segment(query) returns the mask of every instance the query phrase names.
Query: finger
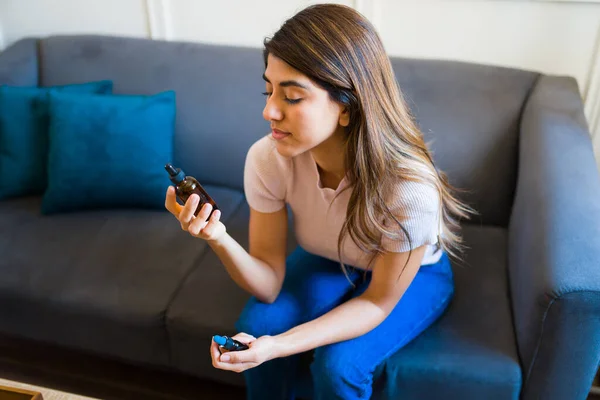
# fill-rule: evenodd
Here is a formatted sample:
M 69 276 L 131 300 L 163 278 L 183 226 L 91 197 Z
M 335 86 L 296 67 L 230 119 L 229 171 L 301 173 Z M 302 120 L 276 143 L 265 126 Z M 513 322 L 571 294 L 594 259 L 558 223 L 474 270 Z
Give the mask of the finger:
M 257 362 L 255 352 L 251 349 L 246 350 L 231 352 L 226 353 L 228 354 L 222 354 L 219 359 L 220 361 L 225 362 L 229 364 L 234 364 L 253 363 Z
M 198 194 L 192 194 L 187 200 L 180 214 L 179 219 L 182 224 L 189 224 L 194 217 L 194 212 L 200 200 Z
M 241 332 L 232 337 L 232 338 L 239 341 L 240 342 L 246 344 L 248 344 L 256 340 L 257 339 L 253 336 L 243 332 Z
M 210 218 L 210 221 L 215 223 L 220 221 L 221 211 L 219 210 L 215 210 L 212 214 Z
M 207 207 L 212 207 L 207 203 L 203 205 L 203 206 L 197 217 L 195 217 L 188 227 L 188 231 L 194 235 L 198 235 L 208 224 L 206 221 L 205 211 Z
M 173 186 L 169 186 L 167 189 L 165 200 L 165 208 L 170 212 L 176 217 L 178 217 L 181 211 L 181 206 L 177 203 L 176 198 L 175 189 Z
M 219 360 L 221 353 L 219 345 L 213 340 L 211 340 L 211 344 L 210 348 L 211 356 L 213 362 L 213 366 L 216 366 L 216 364 Z
M 254 367 L 258 365 L 259 364 L 252 362 L 248 362 L 250 363 L 240 363 L 236 364 L 226 363 L 218 363 L 214 366 L 219 369 L 240 373 L 244 371 Z
M 214 340 L 211 340 L 211 346 L 210 348 L 213 367 L 220 369 L 225 370 L 236 372 L 241 372 L 247 369 L 251 368 L 257 364 L 255 363 L 243 363 L 233 364 L 229 362 L 220 362 L 220 356 L 221 356 L 219 352 L 221 348 Z M 221 349 L 225 352 L 228 352 L 224 349 Z
M 217 228 L 219 222 L 220 212 L 219 210 L 215 210 L 209 220 L 202 229 L 198 229 L 201 230 L 203 234 L 207 237 L 211 237 Z M 197 225 L 201 226 L 201 223 Z
M 208 218 L 213 208 L 211 204 L 209 203 L 205 203 L 198 214 L 197 218 L 199 219 L 203 222 L 208 222 Z
M 212 205 L 208 203 L 205 203 L 198 214 L 198 215 L 190 224 L 189 231 L 195 235 L 198 235 L 203 229 L 207 227 L 207 226 L 210 221 L 206 220 L 212 209 Z

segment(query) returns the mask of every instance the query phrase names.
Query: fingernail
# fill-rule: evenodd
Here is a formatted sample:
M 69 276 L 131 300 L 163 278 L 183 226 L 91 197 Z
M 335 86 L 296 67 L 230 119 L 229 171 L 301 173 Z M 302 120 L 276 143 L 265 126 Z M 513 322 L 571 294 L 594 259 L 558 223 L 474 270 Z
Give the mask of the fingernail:
M 221 355 L 221 361 L 225 361 L 225 362 L 230 360 L 230 356 L 228 355 Z

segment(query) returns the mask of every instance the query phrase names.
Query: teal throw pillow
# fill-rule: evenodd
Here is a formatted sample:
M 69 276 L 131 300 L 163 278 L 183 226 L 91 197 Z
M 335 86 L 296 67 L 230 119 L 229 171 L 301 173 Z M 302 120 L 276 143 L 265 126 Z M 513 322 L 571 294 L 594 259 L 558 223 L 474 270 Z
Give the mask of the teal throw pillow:
M 153 95 L 147 96 L 121 95 L 79 95 L 63 93 L 51 93 L 49 107 L 50 113 L 48 170 L 48 185 L 42 200 L 42 213 L 47 214 L 105 208 L 147 208 L 164 209 L 164 194 L 170 182 L 163 166 L 172 159 L 176 109 L 175 94 L 172 90 Z
M 0 86 L 0 199 L 31 195 L 40 195 L 44 192 L 46 185 L 46 169 L 48 146 L 48 93 L 55 92 L 112 94 L 113 83 L 109 81 L 98 81 L 88 83 L 48 87 L 24 87 Z

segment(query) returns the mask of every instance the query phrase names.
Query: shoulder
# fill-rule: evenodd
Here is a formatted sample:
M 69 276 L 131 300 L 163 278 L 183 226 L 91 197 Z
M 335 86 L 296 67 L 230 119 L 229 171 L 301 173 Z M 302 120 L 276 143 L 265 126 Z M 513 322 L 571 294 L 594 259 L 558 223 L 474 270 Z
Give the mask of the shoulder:
M 291 160 L 280 155 L 276 148 L 276 145 L 269 135 L 266 135 L 261 138 L 252 144 L 248 151 L 246 161 L 246 167 L 252 167 L 264 170 L 264 169 L 278 171 L 283 171 L 290 167 Z
M 282 156 L 277 150 L 275 141 L 267 134 L 252 144 L 248 151 L 246 158 L 244 172 L 245 182 L 248 187 L 260 183 L 276 193 L 283 193 L 291 176 L 290 171 L 292 167 L 292 160 Z
M 406 180 L 407 179 L 399 179 L 392 184 L 386 199 L 386 205 L 396 214 L 402 214 L 406 216 L 416 213 L 437 213 L 440 207 L 441 199 L 438 188 L 431 182 Z
M 384 224 L 397 234 L 401 232 L 397 229 L 400 222 L 402 232 L 399 236 L 383 236 L 382 241 L 382 248 L 392 252 L 404 252 L 428 244 L 434 244 L 439 241 L 439 236 L 442 231 L 442 224 L 441 213 L 442 209 L 441 198 L 435 184 L 422 181 L 401 180 L 392 185 L 386 204 L 390 210 L 391 214 L 387 214 L 384 219 Z M 405 239 L 408 234 L 408 240 Z

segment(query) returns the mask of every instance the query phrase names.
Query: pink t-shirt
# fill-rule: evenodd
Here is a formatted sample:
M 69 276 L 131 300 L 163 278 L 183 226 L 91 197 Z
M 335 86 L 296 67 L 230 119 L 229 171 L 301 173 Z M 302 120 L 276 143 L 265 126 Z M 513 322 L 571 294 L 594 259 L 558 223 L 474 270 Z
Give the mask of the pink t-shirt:
M 296 239 L 299 245 L 309 252 L 338 262 L 337 242 L 345 217 L 351 189 L 346 190 L 332 203 L 334 196 L 348 185 L 345 177 L 336 190 L 322 186 L 316 163 L 309 151 L 294 157 L 284 157 L 277 151 L 275 141 L 268 134 L 253 144 L 247 154 L 244 175 L 244 188 L 248 204 L 255 210 L 265 213 L 275 212 L 289 204 L 293 216 Z M 400 181 L 388 205 L 410 235 L 413 249 L 428 244 L 422 264 L 429 264 L 438 261 L 442 253 L 442 249 L 437 247 L 438 237 L 441 233 L 440 205 L 439 196 L 436 189 L 423 183 Z M 345 265 L 366 269 L 370 258 L 352 240 L 349 235 L 345 238 L 341 256 Z M 384 249 L 391 252 L 402 252 L 409 251 L 411 247 L 406 239 L 393 241 L 383 236 L 381 243 Z M 384 223 L 396 231 L 399 227 L 391 221 Z

